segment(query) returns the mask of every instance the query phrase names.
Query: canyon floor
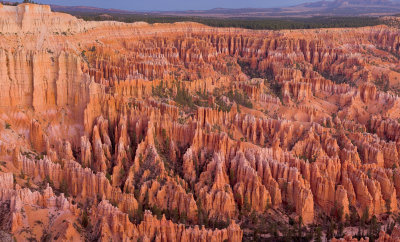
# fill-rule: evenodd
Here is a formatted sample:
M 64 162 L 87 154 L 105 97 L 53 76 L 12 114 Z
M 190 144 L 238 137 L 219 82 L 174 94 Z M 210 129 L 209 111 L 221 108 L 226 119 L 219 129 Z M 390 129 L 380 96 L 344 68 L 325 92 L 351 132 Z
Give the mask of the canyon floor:
M 400 237 L 400 220 L 398 203 L 400 196 L 400 29 L 383 25 L 358 28 L 264 31 L 229 28 L 216 28 L 189 22 L 169 24 L 125 23 L 107 21 L 87 22 L 67 14 L 52 12 L 49 6 L 29 4 L 10 6 L 0 4 L 0 237 L 6 241 L 297 241 L 355 240 L 362 238 L 371 241 L 398 241 Z

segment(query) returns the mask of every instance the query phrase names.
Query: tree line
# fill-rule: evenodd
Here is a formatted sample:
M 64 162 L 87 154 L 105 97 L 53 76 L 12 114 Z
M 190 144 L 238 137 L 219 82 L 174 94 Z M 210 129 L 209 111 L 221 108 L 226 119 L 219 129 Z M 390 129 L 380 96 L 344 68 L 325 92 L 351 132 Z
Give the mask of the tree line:
M 111 20 L 129 23 L 143 21 L 151 24 L 154 23 L 171 23 L 188 21 L 201 23 L 213 27 L 233 27 L 251 29 L 265 29 L 270 30 L 293 29 L 335 28 L 360 27 L 377 25 L 382 24 L 380 19 L 376 17 L 369 17 L 365 16 L 355 17 L 326 16 L 322 16 L 306 18 L 223 18 L 207 17 L 185 16 L 171 16 L 167 15 L 143 14 L 100 13 L 92 12 L 80 12 L 68 11 L 68 13 L 85 20 L 90 21 L 98 21 Z

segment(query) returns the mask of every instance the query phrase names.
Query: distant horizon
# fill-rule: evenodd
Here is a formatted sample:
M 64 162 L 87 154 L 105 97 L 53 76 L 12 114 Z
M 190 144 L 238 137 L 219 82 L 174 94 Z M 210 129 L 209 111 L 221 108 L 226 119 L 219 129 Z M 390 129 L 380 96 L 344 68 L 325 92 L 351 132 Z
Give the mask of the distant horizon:
M 113 1 L 97 0 L 98 1 L 90 0 L 37 0 L 33 2 L 41 4 L 68 6 L 80 6 L 122 10 L 133 11 L 142 11 L 146 12 L 155 11 L 172 11 L 209 10 L 221 8 L 226 9 L 259 8 L 271 8 L 288 7 L 306 3 L 322 1 L 320 0 L 285 0 L 279 1 L 251 0 L 246 1 L 236 0 L 205 0 L 198 2 L 190 2 L 183 0 L 151 0 L 136 2 L 132 2 L 129 0 L 117 0 Z M 327 1 L 335 1 L 333 0 L 324 0 Z M 21 0 L 16 2 L 22 2 Z

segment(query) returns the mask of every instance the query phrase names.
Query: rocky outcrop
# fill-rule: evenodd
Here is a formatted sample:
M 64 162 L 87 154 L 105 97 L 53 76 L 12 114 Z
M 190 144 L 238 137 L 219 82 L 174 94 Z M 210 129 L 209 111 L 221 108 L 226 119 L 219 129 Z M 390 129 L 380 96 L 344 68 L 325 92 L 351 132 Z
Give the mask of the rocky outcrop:
M 166 240 L 177 241 L 197 240 L 216 241 L 222 241 L 226 240 L 233 241 L 240 241 L 242 236 L 242 232 L 237 224 L 233 222 L 227 229 L 219 230 L 208 230 L 203 227 L 185 228 L 184 224 L 175 224 L 164 217 L 160 220 L 153 216 L 149 210 L 145 212 L 143 221 L 137 225 L 131 223 L 128 218 L 128 215 L 123 213 L 105 201 L 102 201 L 93 211 L 93 219 L 99 222 L 95 229 L 100 239 L 105 240 L 111 239 L 114 240 L 139 240 L 137 239 L 162 241 Z
M 60 34 L 64 32 L 70 34 L 71 31 L 76 32 L 84 31 L 88 27 L 85 22 L 67 14 L 52 12 L 50 6 L 46 5 L 26 4 L 20 4 L 17 6 L 10 6 L 1 4 L 0 7 L 0 20 L 1 18 L 0 32 L 8 34 L 11 33 L 25 33 L 48 32 L 53 33 L 57 32 Z
M 397 30 L 384 26 L 344 29 L 259 31 L 230 28 L 214 28 L 195 23 L 160 24 L 104 22 L 86 22 L 65 14 L 51 12 L 46 5 L 21 4 L 17 6 L 0 5 L 0 83 L 0 213 L 4 214 L 5 228 L 19 240 L 42 237 L 46 232 L 65 240 L 99 239 L 103 240 L 182 241 L 190 240 L 219 241 L 239 241 L 257 234 L 254 229 L 268 217 L 268 226 L 280 223 L 277 234 L 283 236 L 285 225 L 300 220 L 306 226 L 320 222 L 322 216 L 329 216 L 341 224 L 356 211 L 360 217 L 368 210 L 369 217 L 391 220 L 391 214 L 398 211 L 397 199 L 400 193 L 399 134 L 400 105 L 396 70 L 399 40 Z M 37 232 L 32 236 L 24 232 L 25 227 Z M 389 235 L 381 233 L 382 239 L 390 240 Z M 41 222 L 33 223 L 37 216 Z

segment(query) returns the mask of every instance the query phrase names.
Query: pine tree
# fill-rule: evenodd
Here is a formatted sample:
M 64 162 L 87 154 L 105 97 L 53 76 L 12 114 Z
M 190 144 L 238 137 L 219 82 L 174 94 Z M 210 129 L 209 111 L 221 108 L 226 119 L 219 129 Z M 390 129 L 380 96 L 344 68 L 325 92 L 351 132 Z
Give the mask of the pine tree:
M 368 221 L 369 219 L 369 211 L 368 206 L 364 209 L 361 219 L 361 225 L 363 228 Z

